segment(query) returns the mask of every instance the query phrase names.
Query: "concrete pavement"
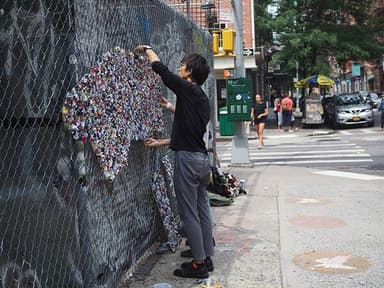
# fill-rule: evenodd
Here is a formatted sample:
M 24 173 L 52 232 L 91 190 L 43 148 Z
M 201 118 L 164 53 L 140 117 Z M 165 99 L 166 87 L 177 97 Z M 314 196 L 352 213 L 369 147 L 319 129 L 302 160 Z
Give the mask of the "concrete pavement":
M 215 223 L 214 231 L 216 242 L 214 261 L 215 271 L 210 273 L 210 277 L 226 288 L 289 288 L 340 288 L 359 287 L 380 288 L 384 287 L 384 251 L 382 241 L 384 234 L 381 223 L 384 215 L 384 202 L 382 198 L 384 178 L 375 176 L 348 174 L 337 172 L 285 166 L 270 166 L 266 167 L 240 168 L 229 167 L 224 170 L 233 173 L 238 179 L 245 179 L 248 194 L 237 198 L 232 206 L 212 207 Z M 177 288 L 195 287 L 196 283 L 194 279 L 184 279 L 173 276 L 173 270 L 187 259 L 178 256 L 183 247 L 173 254 L 155 255 L 142 260 L 132 277 L 122 287 L 138 288 L 151 287 L 156 283 L 165 282 Z

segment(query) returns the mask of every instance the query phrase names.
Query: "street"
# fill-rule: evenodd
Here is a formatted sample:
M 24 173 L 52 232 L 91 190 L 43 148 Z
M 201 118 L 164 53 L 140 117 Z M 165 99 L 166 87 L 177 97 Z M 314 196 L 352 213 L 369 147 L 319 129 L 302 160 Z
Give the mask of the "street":
M 255 166 L 278 165 L 284 165 L 341 170 L 341 171 L 360 172 L 378 175 L 384 175 L 384 151 L 383 147 L 384 139 L 384 134 L 379 127 L 375 127 L 369 128 L 365 127 L 343 129 L 334 131 L 327 128 L 311 129 L 300 129 L 292 133 L 285 133 L 272 129 L 266 129 L 264 133 L 265 141 L 265 147 L 261 150 L 257 149 L 257 139 L 254 131 L 251 131 L 249 138 L 249 155 L 251 163 Z M 222 167 L 228 167 L 231 162 L 231 155 L 232 141 L 218 141 L 216 149 L 219 157 L 220 163 Z

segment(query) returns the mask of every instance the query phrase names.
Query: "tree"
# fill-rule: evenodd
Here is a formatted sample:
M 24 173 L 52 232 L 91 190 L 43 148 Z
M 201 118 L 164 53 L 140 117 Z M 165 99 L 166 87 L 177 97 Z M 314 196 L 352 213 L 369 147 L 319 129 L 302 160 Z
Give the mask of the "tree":
M 313 74 L 322 73 L 329 74 L 329 60 L 331 56 L 341 67 L 347 60 L 373 60 L 380 59 L 384 52 L 383 44 L 378 41 L 383 38 L 383 28 L 384 20 L 379 17 L 370 17 L 371 0 L 280 0 L 277 16 L 267 23 L 272 30 L 277 32 L 279 42 L 282 46 L 281 50 L 274 55 L 274 62 L 285 62 L 287 71 L 290 75 L 296 75 L 296 62 L 300 64 L 300 75 L 304 77 Z

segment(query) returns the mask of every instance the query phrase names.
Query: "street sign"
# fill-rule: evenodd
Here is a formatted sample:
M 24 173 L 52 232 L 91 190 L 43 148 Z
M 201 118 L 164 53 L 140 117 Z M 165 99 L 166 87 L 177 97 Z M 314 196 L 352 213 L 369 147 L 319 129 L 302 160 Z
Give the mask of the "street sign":
M 227 99 L 228 121 L 249 121 L 250 119 L 251 96 L 250 87 L 250 80 L 245 78 L 235 78 L 233 79 L 228 79 L 226 83 L 227 91 Z

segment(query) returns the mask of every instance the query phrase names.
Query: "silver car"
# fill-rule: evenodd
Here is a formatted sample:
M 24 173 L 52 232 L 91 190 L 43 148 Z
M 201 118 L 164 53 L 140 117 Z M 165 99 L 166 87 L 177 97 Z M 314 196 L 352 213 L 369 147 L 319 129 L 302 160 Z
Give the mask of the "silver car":
M 335 128 L 357 125 L 366 125 L 370 127 L 374 126 L 374 115 L 373 111 L 372 106 L 368 104 L 362 96 L 357 93 L 346 93 L 348 94 L 334 95 L 332 99 L 328 99 L 327 104 L 326 111 L 329 122 Z

